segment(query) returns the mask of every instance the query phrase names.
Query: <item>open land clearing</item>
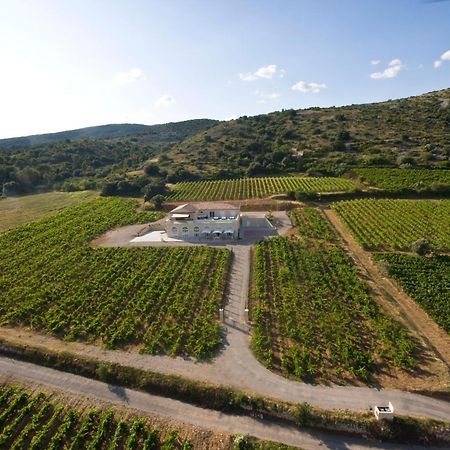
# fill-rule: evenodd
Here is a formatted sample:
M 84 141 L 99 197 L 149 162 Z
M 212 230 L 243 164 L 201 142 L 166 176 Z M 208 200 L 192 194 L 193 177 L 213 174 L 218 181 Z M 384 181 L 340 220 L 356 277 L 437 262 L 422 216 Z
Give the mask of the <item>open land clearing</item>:
M 75 205 L 83 201 L 91 200 L 97 197 L 98 193 L 94 191 L 82 191 L 78 192 L 51 192 L 40 194 L 4 198 L 0 200 L 0 232 L 6 231 L 17 226 L 37 220 L 46 215 L 55 213 L 67 207 Z

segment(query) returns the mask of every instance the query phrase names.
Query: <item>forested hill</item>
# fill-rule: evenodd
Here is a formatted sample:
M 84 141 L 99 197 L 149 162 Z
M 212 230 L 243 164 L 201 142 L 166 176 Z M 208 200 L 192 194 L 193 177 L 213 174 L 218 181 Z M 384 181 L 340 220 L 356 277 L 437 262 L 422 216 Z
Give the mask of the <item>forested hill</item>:
M 186 121 L 154 125 L 128 124 L 113 124 L 90 127 L 60 132 L 27 136 L 5 139 L 0 139 L 0 148 L 21 148 L 70 140 L 103 139 L 110 139 L 134 135 L 141 141 L 148 142 L 168 142 L 181 141 L 187 137 L 197 133 L 209 126 L 216 124 L 218 121 L 207 119 L 196 119 Z
M 0 194 L 17 193 L 21 194 L 39 190 L 58 189 L 71 190 L 100 188 L 106 177 L 115 177 L 120 176 L 141 166 L 148 160 L 165 153 L 173 145 L 194 134 L 206 129 L 218 121 L 201 119 L 152 126 L 138 125 L 110 125 L 25 138 L 3 140 L 3 143 L 17 143 L 11 147 L 0 148 Z M 30 146 L 26 144 L 18 146 L 22 139 L 41 143 Z M 140 185 L 147 180 L 139 180 Z M 51 138 L 52 142 L 44 141 Z M 118 137 L 122 133 L 127 135 Z M 79 139 L 82 135 L 86 138 Z
M 173 165 L 179 163 L 195 173 L 227 172 L 229 176 L 280 173 L 288 171 L 313 171 L 326 175 L 336 175 L 356 166 L 432 166 L 449 167 L 450 147 L 450 88 L 413 97 L 376 103 L 326 108 L 312 108 L 300 110 L 287 110 L 251 117 L 244 116 L 238 119 L 219 123 L 207 130 L 191 137 L 173 147 L 169 154 Z

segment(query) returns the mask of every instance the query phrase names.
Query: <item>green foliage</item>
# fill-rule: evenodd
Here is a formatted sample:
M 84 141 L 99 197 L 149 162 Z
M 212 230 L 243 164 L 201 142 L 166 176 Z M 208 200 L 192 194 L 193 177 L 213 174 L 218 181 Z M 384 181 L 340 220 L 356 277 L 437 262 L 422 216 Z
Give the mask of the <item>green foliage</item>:
M 93 450 L 122 448 L 131 449 L 141 448 L 146 449 L 157 448 L 179 450 L 192 449 L 192 443 L 188 440 L 180 438 L 176 430 L 170 431 L 167 436 L 161 437 L 167 431 L 151 429 L 144 418 L 132 419 L 116 419 L 113 408 L 103 412 L 91 409 L 87 411 L 78 410 L 52 401 L 43 393 L 33 394 L 21 388 L 13 388 L 14 395 L 10 396 L 11 388 L 1 387 L 0 394 L 2 398 L 6 393 L 8 397 L 4 404 L 5 411 L 12 411 L 7 417 L 3 414 L 4 419 L 0 426 L 0 444 L 2 448 L 9 448 L 14 450 L 25 449 L 43 449 L 55 450 L 60 448 Z
M 390 275 L 396 279 L 407 293 L 427 311 L 430 315 L 450 335 L 450 256 L 445 255 L 429 257 L 426 258 L 401 254 L 383 253 L 373 255 L 379 263 L 386 263 Z
M 113 198 L 101 198 L 63 211 L 51 217 L 0 234 L 0 265 L 2 296 L 0 308 L 1 324 L 22 324 L 70 339 L 95 341 L 99 339 L 110 349 L 128 343 L 142 344 L 144 351 L 153 353 L 162 352 L 174 355 L 186 353 L 201 358 L 210 356 L 220 343 L 220 329 L 217 323 L 217 311 L 222 305 L 229 254 L 228 250 L 206 247 L 160 248 L 90 248 L 90 241 L 112 227 L 131 223 L 151 221 L 162 216 L 160 212 L 135 212 L 136 201 Z
M 450 249 L 450 200 L 441 200 L 437 201 L 427 200 L 364 199 L 341 201 L 333 204 L 332 208 L 337 212 L 357 240 L 367 249 L 393 249 L 409 251 L 413 242 L 419 239 L 425 239 L 437 250 Z
M 151 199 L 154 204 L 156 210 L 157 208 L 157 210 L 161 209 L 162 205 L 165 200 L 165 196 L 159 194 L 154 196 Z
M 62 189 L 67 191 L 91 189 L 106 183 L 114 183 L 116 192 L 106 194 L 112 185 L 105 187 L 105 195 L 140 195 L 143 185 L 137 187 L 133 177 L 126 177 L 124 173 L 142 166 L 145 161 L 158 155 L 175 143 L 206 128 L 215 122 L 206 119 L 152 126 L 136 125 L 110 125 L 47 135 L 42 135 L 23 138 L 0 140 L 0 187 L 7 182 L 17 182 L 15 190 L 19 193 L 31 192 L 40 189 Z M 165 176 L 165 172 L 160 170 L 158 175 Z
M 340 178 L 322 177 L 267 177 L 265 178 L 244 178 L 232 180 L 222 180 L 178 183 L 172 187 L 173 193 L 168 196 L 168 200 L 230 200 L 252 198 L 261 198 L 276 194 L 286 193 L 293 190 L 302 192 L 311 191 L 331 192 L 334 191 L 352 191 L 356 186 L 349 180 Z
M 187 162 L 191 171 L 203 177 L 223 169 L 233 172 L 238 176 L 287 174 L 286 172 L 305 172 L 310 169 L 322 171 L 326 167 L 334 172 L 325 174 L 336 176 L 347 170 L 361 166 L 378 166 L 397 167 L 405 162 L 414 166 L 450 168 L 449 156 L 450 142 L 448 128 L 450 109 L 442 107 L 443 101 L 450 99 L 450 88 L 418 96 L 385 102 L 341 107 L 278 111 L 268 114 L 251 117 L 244 116 L 236 120 L 218 123 L 203 132 L 188 138 L 170 149 L 168 153 L 174 166 L 185 166 Z
M 344 373 L 365 380 L 376 370 L 373 358 L 377 357 L 387 364 L 394 364 L 401 367 L 414 366 L 413 354 L 415 347 L 402 327 L 383 313 L 373 299 L 368 295 L 366 287 L 358 278 L 356 269 L 347 255 L 338 246 L 316 242 L 310 245 L 307 241 L 279 237 L 257 244 L 254 257 L 253 281 L 251 297 L 253 329 L 252 334 L 252 348 L 258 358 L 267 366 L 274 366 L 298 378 L 340 378 Z M 281 355 L 278 361 L 275 350 Z
M 383 189 L 394 191 L 410 190 L 421 191 L 427 190 L 431 192 L 450 192 L 450 170 L 435 169 L 431 170 L 423 169 L 403 169 L 363 168 L 357 168 L 352 170 L 364 181 Z
M 422 238 L 412 243 L 411 247 L 411 251 L 416 253 L 417 255 L 422 256 L 426 255 L 432 251 L 432 247 L 430 243 L 425 239 Z
M 336 234 L 333 228 L 325 218 L 322 212 L 316 208 L 308 207 L 304 207 L 291 210 L 288 214 L 293 224 L 297 229 L 297 234 L 304 237 L 332 241 L 336 239 Z
M 304 402 L 297 405 L 294 411 L 294 419 L 296 423 L 299 427 L 306 427 L 310 426 L 313 418 L 313 408 L 308 402 Z

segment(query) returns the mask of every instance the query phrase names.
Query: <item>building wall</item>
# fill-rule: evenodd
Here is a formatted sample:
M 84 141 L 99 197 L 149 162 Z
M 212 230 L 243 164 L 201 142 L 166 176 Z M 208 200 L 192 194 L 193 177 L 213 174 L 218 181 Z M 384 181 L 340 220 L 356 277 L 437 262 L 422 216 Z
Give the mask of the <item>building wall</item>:
M 229 220 L 213 220 L 215 219 L 207 220 L 174 220 L 168 219 L 166 222 L 166 232 L 169 237 L 178 238 L 187 238 L 191 239 L 195 238 L 202 239 L 208 239 L 208 237 L 215 238 L 212 232 L 221 230 L 222 233 L 228 230 L 232 230 L 233 234 L 231 238 L 236 239 L 239 237 L 240 219 L 239 215 L 237 219 Z M 211 234 L 202 233 L 207 230 Z

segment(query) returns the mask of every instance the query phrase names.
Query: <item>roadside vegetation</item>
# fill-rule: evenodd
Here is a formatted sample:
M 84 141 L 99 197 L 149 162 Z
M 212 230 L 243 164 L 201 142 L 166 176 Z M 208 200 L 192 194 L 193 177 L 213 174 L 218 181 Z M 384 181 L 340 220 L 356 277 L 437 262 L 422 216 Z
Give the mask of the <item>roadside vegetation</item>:
M 347 179 L 328 177 L 258 177 L 254 178 L 243 178 L 232 180 L 200 181 L 198 182 L 183 182 L 173 185 L 172 190 L 173 192 L 168 195 L 168 200 L 234 200 L 254 198 L 263 198 L 275 194 L 280 194 L 297 191 L 300 192 L 317 192 L 350 191 L 356 188 L 353 182 Z
M 255 354 L 265 365 L 300 379 L 324 379 L 337 380 L 357 378 L 366 381 L 385 364 L 407 369 L 415 366 L 415 345 L 403 328 L 382 311 L 368 293 L 367 287 L 359 279 L 355 268 L 350 259 L 338 245 L 326 241 L 330 238 L 334 239 L 334 232 L 318 211 L 297 209 L 291 213 L 296 223 L 307 224 L 299 227 L 299 234 L 288 238 L 280 237 L 258 243 L 254 252 L 253 271 L 254 276 L 251 293 L 252 347 Z
M 13 344 L 2 340 L 0 350 L 3 355 L 93 378 L 110 384 L 142 390 L 153 394 L 167 396 L 198 406 L 228 413 L 235 413 L 257 417 L 262 415 L 265 419 L 284 422 L 291 426 L 295 425 L 300 428 L 321 429 L 345 434 L 352 434 L 360 437 L 388 441 L 427 444 L 448 445 L 450 441 L 449 430 L 449 423 L 430 419 L 415 418 L 397 415 L 393 422 L 378 422 L 371 411 L 359 412 L 344 410 L 326 410 L 303 403 L 289 403 L 256 395 L 224 386 L 199 382 L 173 375 L 168 375 L 117 364 L 104 362 L 64 352 L 57 352 L 47 349 L 43 350 L 32 346 L 18 343 Z M 256 442 L 251 438 L 236 436 L 237 443 L 244 441 L 256 445 L 243 448 L 277 449 L 279 444 L 262 442 Z
M 162 217 L 160 212 L 135 212 L 136 201 L 116 198 L 100 198 L 65 210 L 53 216 L 0 234 L 0 286 L 3 298 L 0 307 L 1 324 L 24 325 L 53 334 L 68 340 L 86 340 L 90 342 L 101 342 L 109 348 L 130 344 L 138 345 L 145 353 L 186 354 L 201 358 L 209 357 L 221 343 L 218 320 L 218 309 L 222 306 L 225 283 L 230 253 L 226 250 L 206 247 L 161 248 L 90 248 L 90 241 L 112 227 L 132 223 L 146 223 Z
M 419 239 L 423 238 L 427 240 L 435 250 L 445 250 L 450 249 L 450 200 L 409 200 L 387 199 L 360 199 L 356 200 L 333 203 L 332 207 L 339 215 L 350 231 L 366 250 L 410 250 L 413 243 Z

